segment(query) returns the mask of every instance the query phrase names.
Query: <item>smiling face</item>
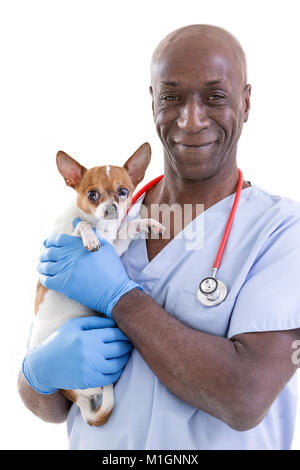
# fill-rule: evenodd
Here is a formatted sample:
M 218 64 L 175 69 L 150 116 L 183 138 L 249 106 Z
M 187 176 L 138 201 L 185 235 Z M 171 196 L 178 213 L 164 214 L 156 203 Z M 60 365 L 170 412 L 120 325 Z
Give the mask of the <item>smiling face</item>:
M 194 25 L 170 34 L 158 47 L 153 56 L 151 88 L 153 113 L 157 131 L 165 150 L 165 164 L 186 179 L 205 179 L 221 172 L 227 172 L 234 167 L 238 140 L 244 123 L 248 118 L 251 86 L 246 84 L 246 68 L 243 53 L 236 40 L 223 29 L 204 25 Z

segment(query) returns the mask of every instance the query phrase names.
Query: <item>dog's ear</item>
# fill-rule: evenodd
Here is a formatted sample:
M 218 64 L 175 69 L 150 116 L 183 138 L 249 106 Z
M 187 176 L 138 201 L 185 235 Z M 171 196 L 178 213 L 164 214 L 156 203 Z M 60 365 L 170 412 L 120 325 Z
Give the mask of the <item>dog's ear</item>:
M 63 151 L 58 151 L 56 157 L 56 161 L 58 169 L 61 174 L 64 178 L 67 185 L 76 189 L 79 185 L 82 178 L 87 169 L 81 165 L 75 160 Z
M 144 143 L 138 148 L 132 156 L 128 159 L 124 165 L 124 167 L 127 171 L 135 187 L 143 180 L 146 170 L 150 162 L 151 156 L 151 148 L 149 143 Z

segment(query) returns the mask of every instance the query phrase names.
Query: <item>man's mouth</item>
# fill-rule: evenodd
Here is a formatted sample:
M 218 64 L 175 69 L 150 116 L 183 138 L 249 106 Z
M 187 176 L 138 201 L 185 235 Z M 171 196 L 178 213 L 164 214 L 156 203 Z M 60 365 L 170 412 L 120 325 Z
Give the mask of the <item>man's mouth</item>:
M 193 143 L 179 142 L 175 142 L 180 146 L 189 149 L 199 149 L 203 148 L 208 147 L 215 143 L 215 141 L 211 142 L 205 143 Z

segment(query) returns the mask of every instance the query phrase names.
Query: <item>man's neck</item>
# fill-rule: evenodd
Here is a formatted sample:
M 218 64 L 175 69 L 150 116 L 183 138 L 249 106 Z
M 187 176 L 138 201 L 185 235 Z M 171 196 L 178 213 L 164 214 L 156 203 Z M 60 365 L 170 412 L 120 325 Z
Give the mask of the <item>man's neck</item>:
M 236 165 L 225 173 L 221 174 L 202 180 L 196 180 L 184 179 L 166 166 L 163 179 L 146 195 L 144 204 L 148 206 L 150 204 L 166 204 L 170 206 L 176 203 L 181 205 L 188 204 L 203 204 L 205 210 L 226 197 L 236 192 L 239 177 Z M 243 189 L 251 185 L 244 181 Z

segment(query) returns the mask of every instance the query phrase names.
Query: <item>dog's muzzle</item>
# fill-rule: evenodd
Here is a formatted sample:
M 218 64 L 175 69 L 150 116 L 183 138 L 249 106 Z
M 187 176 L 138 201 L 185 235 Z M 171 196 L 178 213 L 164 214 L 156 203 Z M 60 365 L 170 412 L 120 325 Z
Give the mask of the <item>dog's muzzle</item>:
M 106 205 L 104 209 L 104 218 L 107 219 L 116 219 L 117 217 L 117 207 L 115 204 L 111 203 L 110 203 Z

